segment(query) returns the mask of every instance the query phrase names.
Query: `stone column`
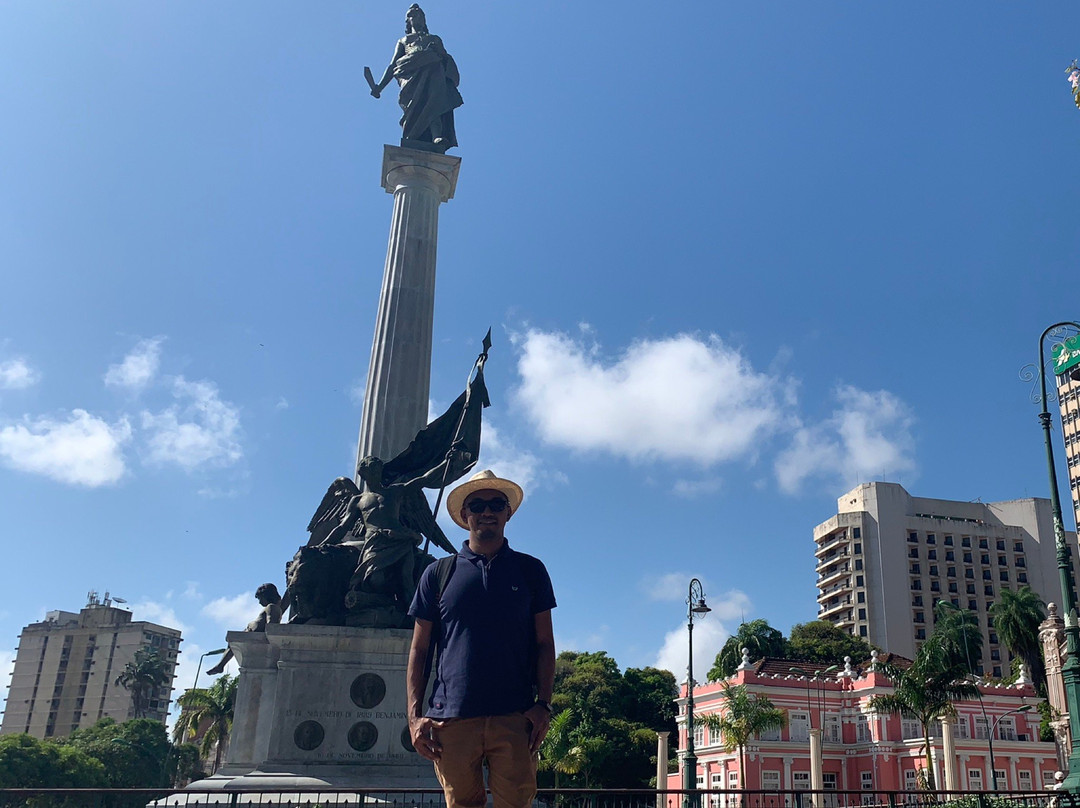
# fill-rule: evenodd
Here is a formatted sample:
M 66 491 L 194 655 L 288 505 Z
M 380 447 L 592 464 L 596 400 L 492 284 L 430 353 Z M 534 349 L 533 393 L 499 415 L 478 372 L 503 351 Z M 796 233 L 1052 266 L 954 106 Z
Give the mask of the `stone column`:
M 382 172 L 384 190 L 394 195 L 393 214 L 366 387 L 357 459 L 371 454 L 387 461 L 406 448 L 418 430 L 427 424 L 433 325 L 439 206 L 454 196 L 461 158 L 387 145 L 384 149 Z
M 666 808 L 667 796 L 664 792 L 668 787 L 668 737 L 670 733 L 667 731 L 657 732 L 657 763 L 656 768 L 657 808 Z
M 957 767 L 957 759 L 953 729 L 956 719 L 946 716 L 941 718 L 941 722 L 943 734 L 943 755 L 945 790 L 950 791 L 956 791 L 960 790 Z
M 811 790 L 816 791 L 823 789 L 822 748 L 822 729 L 812 727 L 809 731 L 810 737 Z M 813 795 L 812 804 L 818 806 L 823 804 L 822 795 Z

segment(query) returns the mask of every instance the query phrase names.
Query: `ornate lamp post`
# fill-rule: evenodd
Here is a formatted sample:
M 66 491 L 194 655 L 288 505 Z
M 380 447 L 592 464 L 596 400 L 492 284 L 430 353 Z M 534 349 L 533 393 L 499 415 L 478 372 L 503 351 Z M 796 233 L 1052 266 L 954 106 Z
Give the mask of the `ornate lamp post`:
M 1042 407 L 1039 417 L 1043 431 L 1049 473 L 1050 493 L 1058 569 L 1064 615 L 1067 657 L 1062 669 L 1069 720 L 1071 740 L 1068 763 L 1069 774 L 1062 785 L 1063 790 L 1080 793 L 1080 659 L 1077 654 L 1080 649 L 1080 635 L 1069 552 L 1065 538 L 1051 436 L 1052 417 L 1048 408 L 1045 365 L 1045 345 L 1048 335 L 1055 341 L 1054 345 L 1065 345 L 1071 331 L 1080 332 L 1080 322 L 1064 321 L 1052 325 L 1043 332 L 1039 339 L 1037 368 L 1039 384 L 1038 401 Z M 1062 371 L 1068 369 L 1069 363 L 1059 359 L 1058 364 Z M 1070 378 L 1077 379 L 1077 367 L 1070 371 Z M 1021 375 L 1027 381 L 1031 376 Z M 1069 351 L 1064 350 L 1067 360 Z
M 693 626 L 695 614 L 703 616 L 712 610 L 706 605 L 701 583 L 696 577 L 690 580 L 687 602 L 688 606 L 688 643 L 689 649 L 687 683 L 687 746 L 683 761 L 683 789 L 690 793 L 697 789 L 697 761 L 694 744 L 694 709 L 693 644 Z M 687 793 L 684 799 L 684 808 L 696 808 L 698 794 Z

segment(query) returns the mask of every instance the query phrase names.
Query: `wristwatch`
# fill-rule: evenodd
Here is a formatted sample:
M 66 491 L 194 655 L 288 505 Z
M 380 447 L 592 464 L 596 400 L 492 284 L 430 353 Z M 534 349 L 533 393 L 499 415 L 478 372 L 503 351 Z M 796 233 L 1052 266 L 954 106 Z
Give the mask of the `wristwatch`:
M 545 701 L 546 700 L 536 699 L 535 705 L 539 706 L 546 710 L 549 714 L 552 713 L 552 708 L 549 702 Z

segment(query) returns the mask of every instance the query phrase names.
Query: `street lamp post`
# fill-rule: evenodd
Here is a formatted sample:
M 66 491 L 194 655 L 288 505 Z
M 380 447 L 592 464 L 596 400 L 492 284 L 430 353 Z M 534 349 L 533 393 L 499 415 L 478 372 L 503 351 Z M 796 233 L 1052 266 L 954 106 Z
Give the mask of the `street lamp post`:
M 1052 417 L 1048 408 L 1044 359 L 1046 337 L 1052 333 L 1062 335 L 1072 328 L 1080 332 L 1080 323 L 1065 321 L 1052 325 L 1043 332 L 1039 340 L 1038 351 L 1039 402 L 1042 408 L 1039 417 L 1043 432 L 1048 466 L 1051 502 L 1057 561 L 1064 615 L 1067 657 L 1062 669 L 1071 739 L 1068 763 L 1069 773 L 1062 785 L 1063 790 L 1080 793 L 1080 657 L 1080 635 L 1069 552 L 1065 537 L 1051 435 Z
M 990 764 L 992 787 L 993 791 L 998 791 L 998 780 L 996 774 L 996 767 L 994 761 L 993 742 L 993 738 L 997 731 L 1001 719 L 1009 715 L 1029 711 L 1032 705 L 1025 705 L 1006 712 L 997 717 L 991 726 L 988 725 L 988 741 Z M 980 695 L 980 705 L 982 708 L 984 722 L 988 722 L 987 715 Z
M 683 761 L 683 788 L 688 792 L 684 799 L 684 808 L 697 808 L 697 794 L 693 793 L 697 788 L 697 761 L 694 744 L 694 715 L 693 638 L 693 623 L 695 614 L 703 616 L 712 610 L 706 605 L 701 583 L 696 577 L 690 580 L 688 598 L 688 646 L 687 701 L 687 746 Z
M 197 688 L 197 684 L 201 669 L 202 662 L 205 657 L 224 654 L 229 649 L 225 648 L 221 648 L 205 652 L 205 653 L 200 656 L 194 681 L 191 689 L 193 690 Z

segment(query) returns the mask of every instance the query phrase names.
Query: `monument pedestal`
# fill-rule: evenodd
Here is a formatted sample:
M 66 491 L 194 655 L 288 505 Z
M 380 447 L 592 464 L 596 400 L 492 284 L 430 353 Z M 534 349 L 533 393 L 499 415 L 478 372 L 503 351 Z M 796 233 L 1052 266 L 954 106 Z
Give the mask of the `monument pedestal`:
M 190 787 L 220 787 L 231 791 L 249 788 L 336 787 L 439 788 L 431 763 L 414 752 L 409 739 L 406 705 L 406 669 L 412 632 L 408 630 L 273 624 L 264 632 L 229 632 L 226 638 L 240 665 L 241 673 L 235 707 L 235 718 L 225 764 L 215 777 Z

